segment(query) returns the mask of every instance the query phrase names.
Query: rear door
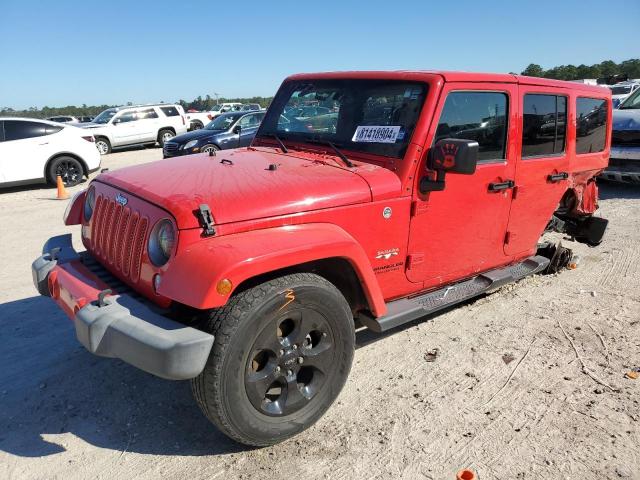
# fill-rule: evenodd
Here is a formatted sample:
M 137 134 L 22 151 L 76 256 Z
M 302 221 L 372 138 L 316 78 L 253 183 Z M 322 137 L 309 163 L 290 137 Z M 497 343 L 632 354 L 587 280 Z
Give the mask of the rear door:
M 527 85 L 519 85 L 519 100 L 522 113 L 523 112 L 518 140 L 520 144 L 517 160 L 514 191 L 505 243 L 505 253 L 509 255 L 522 255 L 533 252 L 540 237 L 567 188 L 566 176 L 568 172 L 567 138 L 568 120 L 576 117 L 570 110 L 569 96 L 561 89 Z
M 138 109 L 137 116 L 137 121 L 135 122 L 135 127 L 137 131 L 137 139 L 141 142 L 145 142 L 156 141 L 159 129 L 160 129 L 159 119 L 159 115 L 153 107 Z
M 509 262 L 503 248 L 511 199 L 510 182 L 514 177 L 516 152 L 511 140 L 515 133 L 514 125 L 518 109 L 516 84 L 464 83 L 445 83 L 435 114 L 436 119 L 427 138 L 429 149 L 440 139 L 453 138 L 474 140 L 479 143 L 479 161 L 474 175 L 447 174 L 444 191 L 433 191 L 423 196 L 418 194 L 413 207 L 410 231 L 407 276 L 411 282 L 424 282 L 424 289 L 475 274 Z
M 50 144 L 50 140 L 47 135 L 54 133 L 64 128 L 34 121 L 4 120 L 4 141 L 0 142 L 0 169 L 5 182 L 10 182 L 43 178 L 45 165 L 55 148 Z

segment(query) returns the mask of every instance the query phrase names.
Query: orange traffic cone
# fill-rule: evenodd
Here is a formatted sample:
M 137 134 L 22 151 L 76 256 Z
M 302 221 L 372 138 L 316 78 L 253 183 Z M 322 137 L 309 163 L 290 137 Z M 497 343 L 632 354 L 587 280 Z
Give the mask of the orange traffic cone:
M 456 480 L 476 480 L 477 478 L 474 472 L 470 470 L 466 469 L 462 469 L 464 470 L 459 471 L 456 476 Z
M 60 175 L 58 175 L 57 178 L 57 197 L 55 197 L 59 200 L 68 199 L 69 195 L 65 188 L 64 184 Z

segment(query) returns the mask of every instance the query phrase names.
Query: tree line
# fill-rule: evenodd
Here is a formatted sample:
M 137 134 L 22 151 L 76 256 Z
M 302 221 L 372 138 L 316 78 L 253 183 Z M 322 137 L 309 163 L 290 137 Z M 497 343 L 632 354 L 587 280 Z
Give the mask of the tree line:
M 558 66 L 545 70 L 540 65 L 532 63 L 527 66 L 520 74 L 524 75 L 562 80 L 595 79 L 613 77 L 626 77 L 630 79 L 640 79 L 640 59 L 630 59 L 617 63 L 611 60 L 606 60 L 600 63 L 589 65 L 581 64 L 577 66 L 571 64 Z
M 633 79 L 640 78 L 640 59 L 629 59 L 618 63 L 608 60 L 592 65 L 581 64 L 576 66 L 571 64 L 558 66 L 545 70 L 541 65 L 531 63 L 520 73 L 524 75 L 563 80 L 594 79 L 618 76 Z M 101 105 L 89 106 L 85 104 L 79 106 L 50 107 L 46 106 L 41 108 L 33 107 L 22 110 L 15 110 L 10 107 L 0 107 L 0 116 L 10 116 L 44 118 L 60 115 L 83 116 L 93 116 L 114 105 Z M 263 97 L 259 96 L 239 98 L 214 98 L 208 94 L 203 97 L 199 96 L 191 101 L 179 100 L 178 102 L 186 111 L 192 109 L 200 111 L 210 111 L 216 103 L 234 102 L 245 103 L 257 103 L 266 108 L 271 102 L 274 97 Z

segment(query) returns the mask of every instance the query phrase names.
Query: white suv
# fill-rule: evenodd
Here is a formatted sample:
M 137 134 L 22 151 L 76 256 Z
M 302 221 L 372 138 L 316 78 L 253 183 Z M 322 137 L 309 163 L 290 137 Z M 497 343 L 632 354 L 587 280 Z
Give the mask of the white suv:
M 91 123 L 77 125 L 82 128 L 89 129 L 95 138 L 98 151 L 103 155 L 111 152 L 112 148 L 141 144 L 149 144 L 154 145 L 158 142 L 161 148 L 166 141 L 187 131 L 184 111 L 182 106 L 173 104 L 156 104 L 158 105 L 130 106 L 110 108 L 100 113 Z
M 100 165 L 100 157 L 94 145 L 94 137 L 88 132 L 74 126 L 61 124 L 39 119 L 0 117 L 0 187 L 47 181 L 53 185 L 59 175 L 67 186 L 73 186 L 81 182 L 84 177 L 97 170 Z

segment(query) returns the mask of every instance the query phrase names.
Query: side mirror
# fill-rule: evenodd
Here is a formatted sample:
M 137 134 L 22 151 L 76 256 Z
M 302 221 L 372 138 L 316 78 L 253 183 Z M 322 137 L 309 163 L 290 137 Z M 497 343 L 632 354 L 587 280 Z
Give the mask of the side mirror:
M 242 127 L 240 125 L 236 125 L 233 129 L 233 133 L 238 134 L 240 134 Z
M 436 172 L 436 179 L 434 180 L 426 176 L 422 177 L 420 181 L 420 189 L 421 193 L 444 190 L 444 186 L 445 174 L 448 172 L 469 175 L 475 173 L 478 157 L 479 144 L 475 141 L 462 139 L 448 138 L 440 140 L 430 149 L 427 160 L 427 164 L 428 168 Z
M 122 122 L 121 121 L 120 119 L 114 119 L 112 123 L 114 125 L 116 125 Z

